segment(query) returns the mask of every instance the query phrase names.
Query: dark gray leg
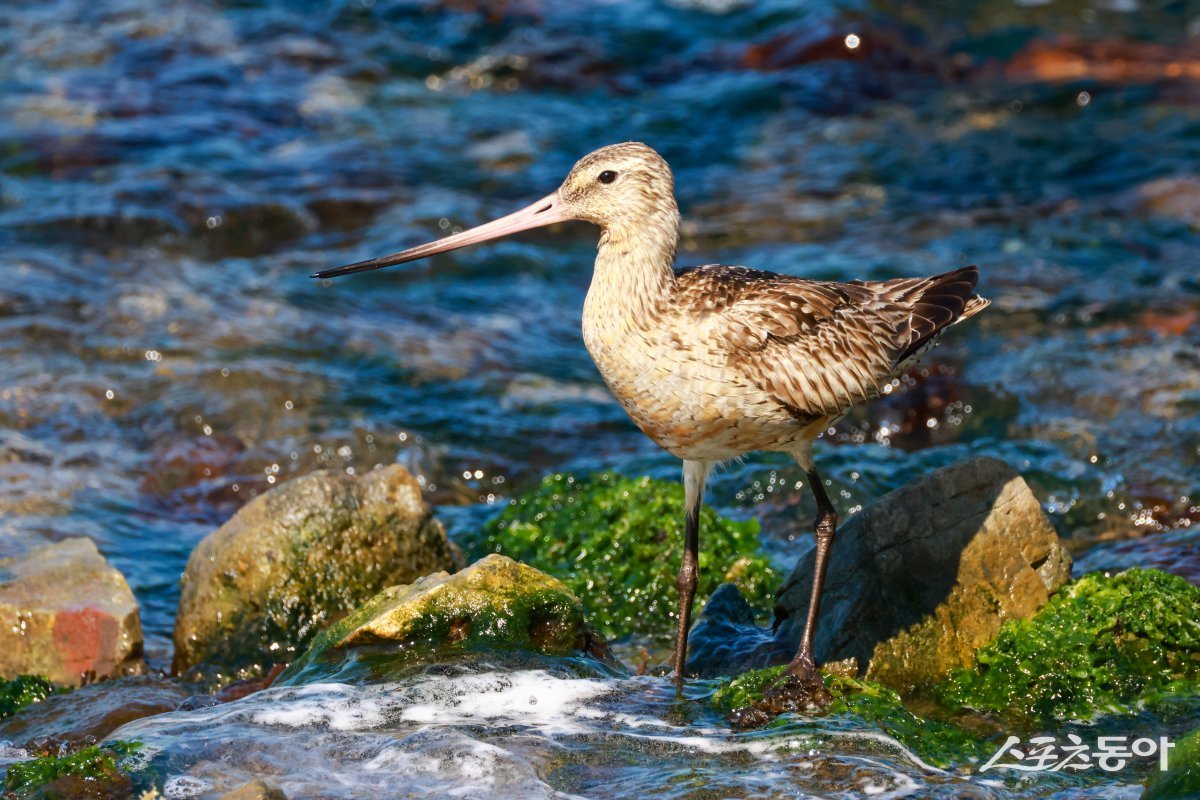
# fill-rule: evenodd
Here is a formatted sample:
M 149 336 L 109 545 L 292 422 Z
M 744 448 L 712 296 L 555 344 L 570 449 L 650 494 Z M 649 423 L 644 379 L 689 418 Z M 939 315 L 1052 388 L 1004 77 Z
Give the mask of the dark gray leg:
M 679 595 L 678 624 L 673 665 L 673 672 L 676 683 L 682 687 L 687 651 L 687 641 L 690 628 L 692 607 L 698 579 L 699 519 L 709 464 L 702 462 L 684 461 L 684 478 L 686 502 L 684 548 L 677 580 Z

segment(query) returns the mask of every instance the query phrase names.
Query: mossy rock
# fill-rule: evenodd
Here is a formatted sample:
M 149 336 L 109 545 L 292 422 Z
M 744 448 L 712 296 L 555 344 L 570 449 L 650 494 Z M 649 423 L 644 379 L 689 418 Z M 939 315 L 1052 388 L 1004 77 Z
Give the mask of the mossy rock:
M 72 754 L 63 756 L 48 756 L 10 765 L 4 781 L 4 790 L 22 798 L 67 798 L 78 797 L 101 798 L 121 798 L 133 796 L 133 784 L 123 765 L 136 758 L 142 746 L 137 742 L 112 741 L 87 747 Z
M 458 556 L 424 499 L 417 481 L 402 467 L 395 465 L 357 477 L 335 472 L 317 472 L 289 482 L 252 500 L 222 527 L 205 538 L 191 554 L 184 576 L 174 635 L 175 648 L 174 670 L 217 681 L 257 674 L 270 664 L 290 662 L 329 622 L 354 609 L 387 586 L 405 584 L 430 573 L 458 567 Z
M 684 492 L 679 483 L 601 473 L 581 477 L 560 473 L 545 478 L 538 489 L 515 500 L 484 527 L 481 536 L 469 546 L 473 555 L 500 552 L 559 577 L 584 600 L 591 624 L 605 637 L 616 638 L 634 633 L 664 635 L 673 631 L 677 614 L 676 578 L 683 544 Z M 698 606 L 724 581 L 734 582 L 751 598 L 756 611 L 765 619 L 778 578 L 760 552 L 757 521 L 731 521 L 705 506 L 701 514 Z
M 440 659 L 460 653 L 484 650 L 510 650 L 529 651 L 550 656 L 570 656 L 604 648 L 585 626 L 582 603 L 562 582 L 531 567 L 499 555 L 490 555 L 454 575 L 438 573 L 422 578 L 411 585 L 390 587 L 318 636 L 308 651 L 279 677 L 277 685 L 299 684 L 326 677 L 347 659 L 361 658 L 360 651 L 378 655 L 394 663 Z
M 1155 771 L 1150 774 L 1142 800 L 1185 800 L 1200 797 L 1200 728 L 1177 741 L 1169 757 L 1169 765 L 1167 771 Z
M 1089 719 L 1100 713 L 1132 713 L 1146 704 L 1182 696 L 1200 696 L 1200 589 L 1179 577 L 1155 570 L 1131 569 L 1116 575 L 1094 573 L 1081 577 L 1061 589 L 1032 619 L 1007 622 L 995 640 L 977 650 L 975 667 L 958 671 L 938 691 L 941 699 L 955 706 L 1040 719 Z
M 993 744 L 952 723 L 921 717 L 907 710 L 896 692 L 878 683 L 857 679 L 844 674 L 827 672 L 822 675 L 824 683 L 834 700 L 821 714 L 825 717 L 843 717 L 855 729 L 876 728 L 892 737 L 933 766 L 944 768 L 976 763 L 990 756 L 995 748 Z M 713 693 L 709 701 L 717 710 L 727 715 L 737 710 L 751 706 L 761 700 L 763 691 L 784 672 L 787 666 L 778 666 L 744 673 L 725 683 Z

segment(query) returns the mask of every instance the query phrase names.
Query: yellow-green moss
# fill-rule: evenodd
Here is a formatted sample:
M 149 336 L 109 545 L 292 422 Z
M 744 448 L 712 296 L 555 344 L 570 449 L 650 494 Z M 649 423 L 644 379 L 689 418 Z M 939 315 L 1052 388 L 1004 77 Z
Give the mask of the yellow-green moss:
M 1155 699 L 1183 695 L 1200 696 L 1200 589 L 1179 577 L 1155 570 L 1134 569 L 1115 575 L 1096 573 L 1083 576 L 1062 589 L 1031 619 L 1007 622 L 995 640 L 977 650 L 975 668 L 957 671 L 939 690 L 940 698 L 954 706 L 1040 718 L 1088 719 L 1101 712 L 1127 713 Z
M 684 495 L 679 483 L 601 473 L 580 477 L 560 473 L 546 478 L 538 489 L 515 500 L 485 527 L 479 539 L 468 544 L 475 555 L 497 551 L 561 578 L 584 602 L 591 624 L 606 637 L 614 638 L 632 633 L 665 634 L 674 629 L 677 597 L 675 584 L 683 543 Z M 758 523 L 726 519 L 707 507 L 701 513 L 698 606 L 724 581 L 735 581 L 760 613 L 766 616 L 777 577 L 759 551 Z

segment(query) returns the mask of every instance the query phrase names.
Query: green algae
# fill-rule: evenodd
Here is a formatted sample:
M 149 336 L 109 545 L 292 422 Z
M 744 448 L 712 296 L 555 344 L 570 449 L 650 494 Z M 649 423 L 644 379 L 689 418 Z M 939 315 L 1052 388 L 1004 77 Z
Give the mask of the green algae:
M 1095 573 L 1083 576 L 1062 589 L 1031 619 L 1007 622 L 995 639 L 977 651 L 975 667 L 957 671 L 935 690 L 939 699 L 953 706 L 1041 719 L 1089 719 L 1101 713 L 1132 713 L 1144 705 L 1181 696 L 1200 696 L 1200 589 L 1179 577 L 1155 570 L 1133 569 L 1114 575 Z
M 918 716 L 907 709 L 896 692 L 880 684 L 836 674 L 825 673 L 822 680 L 834 699 L 821 716 L 825 718 L 844 718 L 855 728 L 874 727 L 891 736 L 931 765 L 942 768 L 978 762 L 991 756 L 994 746 L 954 724 Z M 763 691 L 786 670 L 786 665 L 745 672 L 724 684 L 709 698 L 713 707 L 725 714 L 754 704 L 761 700 Z
M 564 584 L 553 577 L 504 556 L 493 554 L 455 574 L 435 573 L 408 585 L 387 588 L 354 612 L 319 634 L 308 651 L 280 676 L 278 683 L 297 683 L 346 658 L 348 650 L 386 648 L 387 660 L 395 664 L 480 650 L 521 650 L 552 656 L 570 656 L 588 650 L 593 641 L 584 621 L 582 603 Z
M 35 675 L 20 675 L 15 678 L 0 683 L 0 719 L 4 719 L 29 705 L 39 702 L 54 694 L 62 693 L 67 690 L 57 688 L 47 677 Z
M 1165 772 L 1154 771 L 1150 774 L 1142 800 L 1179 800 L 1200 797 L 1200 728 L 1188 734 L 1175 743 L 1175 747 L 1170 756 L 1169 767 Z
M 125 760 L 138 754 L 142 747 L 140 742 L 113 741 L 86 747 L 72 754 L 63 756 L 47 756 L 13 764 L 9 767 L 4 783 L 5 790 L 27 798 L 37 790 L 64 779 L 71 781 L 71 787 L 63 787 L 63 792 L 46 792 L 44 796 L 76 796 L 83 786 L 98 787 L 107 784 L 122 787 L 129 785 L 129 778 L 122 766 Z M 89 791 L 88 796 L 95 796 Z
M 557 576 L 586 603 L 590 623 L 608 639 L 635 633 L 662 635 L 672 632 L 677 614 L 675 584 L 683 543 L 684 494 L 680 484 L 646 478 L 630 478 L 611 473 L 599 473 L 581 477 L 564 474 L 549 475 L 536 490 L 519 498 L 485 526 L 479 539 L 471 544 L 474 555 L 499 552 Z M 752 601 L 756 611 L 765 618 L 777 576 L 759 552 L 758 522 L 730 520 L 705 507 L 701 513 L 698 606 L 724 581 L 734 581 Z

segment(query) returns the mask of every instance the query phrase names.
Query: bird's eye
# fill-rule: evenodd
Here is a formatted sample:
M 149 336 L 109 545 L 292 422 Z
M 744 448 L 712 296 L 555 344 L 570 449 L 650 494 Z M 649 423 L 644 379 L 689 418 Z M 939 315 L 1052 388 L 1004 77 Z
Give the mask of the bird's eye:
M 599 174 L 598 179 L 601 183 L 610 184 L 614 182 L 617 177 L 617 172 L 610 170 L 605 170 Z

